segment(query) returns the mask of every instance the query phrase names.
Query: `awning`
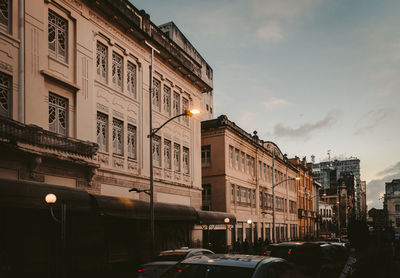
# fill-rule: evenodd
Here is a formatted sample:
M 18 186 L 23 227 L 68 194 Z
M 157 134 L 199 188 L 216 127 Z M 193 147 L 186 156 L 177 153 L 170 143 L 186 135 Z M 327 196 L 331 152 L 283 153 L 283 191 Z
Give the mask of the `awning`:
M 236 222 L 236 218 L 234 214 L 226 213 L 227 212 L 207 211 L 197 210 L 198 218 L 198 222 L 196 223 L 202 225 L 213 224 L 235 224 Z M 226 223 L 225 221 L 226 218 L 228 218 L 230 222 Z
M 92 195 L 98 206 L 99 215 L 106 216 L 135 219 L 149 219 L 150 211 L 150 206 L 149 202 L 124 198 L 120 198 L 97 195 Z M 164 221 L 162 220 L 177 221 L 185 221 L 195 223 L 197 219 L 197 215 L 196 210 L 192 207 L 182 205 L 161 203 L 155 202 L 154 205 L 154 212 L 155 220 Z
M 90 196 L 87 191 L 62 186 L 46 184 L 35 182 L 4 179 L 0 179 L 0 207 L 38 209 L 46 209 L 50 207 L 45 201 L 45 196 L 50 193 L 56 194 L 57 202 L 53 205 L 56 209 L 61 202 L 66 202 L 68 210 L 79 211 L 91 211 L 91 201 Z

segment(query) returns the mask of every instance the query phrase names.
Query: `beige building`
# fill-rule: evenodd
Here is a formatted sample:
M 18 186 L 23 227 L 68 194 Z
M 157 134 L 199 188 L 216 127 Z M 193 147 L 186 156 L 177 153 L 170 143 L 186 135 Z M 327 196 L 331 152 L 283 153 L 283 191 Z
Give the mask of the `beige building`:
M 297 157 L 289 159 L 289 160 L 299 171 L 298 177 L 300 178 L 297 189 L 298 198 L 297 200 L 298 204 L 299 238 L 303 239 L 308 238 L 317 237 L 316 228 L 317 217 L 318 195 L 318 185 L 314 183 L 313 178 L 312 163 L 307 163 L 306 158 L 304 158 L 301 160 Z
M 256 134 L 250 135 L 230 120 L 223 114 L 216 119 L 202 122 L 202 143 L 203 209 L 232 213 L 236 216 L 237 222 L 227 234 L 227 241 L 230 246 L 235 240 L 242 241 L 247 240 L 250 244 L 259 238 L 273 241 L 273 204 L 272 179 L 275 179 L 275 231 L 275 241 L 291 240 L 297 238 L 298 234 L 297 201 L 297 192 L 296 183 L 293 179 L 297 176 L 298 170 L 289 163 L 275 143 L 260 140 Z M 216 238 L 210 240 L 221 241 L 225 236 L 224 232 L 214 232 Z
M 189 233 L 191 238 L 186 237 L 196 220 L 200 224 L 208 221 L 195 213 L 201 206 L 201 120 L 213 118 L 213 70 L 173 23 L 157 27 L 146 12 L 135 7 L 127 0 L 3 0 L 0 6 L 0 178 L 19 182 L 21 200 L 30 199 L 23 194 L 45 194 L 34 185 L 59 193 L 72 192 L 86 193 L 84 200 L 90 203 L 88 193 L 98 202 L 91 208 L 102 216 L 143 219 L 147 222 L 130 222 L 139 252 L 120 251 L 127 241 L 115 243 L 107 257 L 116 261 L 126 261 L 147 251 L 149 244 L 143 224 L 148 226 L 148 194 L 128 192 L 131 187 L 149 189 L 150 161 L 152 155 L 154 168 L 154 200 L 156 204 L 163 203 L 162 209 L 156 209 L 156 216 L 165 221 L 158 222 L 156 229 L 159 249 L 175 247 L 202 239 L 201 226 Z M 200 108 L 204 112 L 198 117 L 183 116 L 172 121 L 155 135 L 151 149 L 149 143 L 149 101 L 153 102 L 152 116 L 153 128 L 159 127 L 170 118 L 185 112 L 189 108 Z M 45 208 L 44 196 L 38 195 L 27 208 Z M 151 49 L 148 44 L 159 50 L 154 53 L 153 80 L 150 80 Z M 6 180 L 0 186 L 1 194 L 10 192 Z M 181 227 L 175 227 L 174 221 L 183 221 Z M 118 240 L 130 238 L 126 235 L 112 238 Z M 148 92 L 151 81 L 153 85 L 153 92 Z M 118 225 L 110 224 L 111 230 Z M 169 239 L 176 244 L 170 246 Z

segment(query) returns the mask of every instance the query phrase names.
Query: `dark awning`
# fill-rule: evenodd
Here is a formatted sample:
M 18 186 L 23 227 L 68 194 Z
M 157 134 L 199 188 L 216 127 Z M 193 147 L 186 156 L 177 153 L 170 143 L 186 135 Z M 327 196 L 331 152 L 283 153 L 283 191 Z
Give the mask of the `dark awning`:
M 197 212 L 198 216 L 198 220 L 197 224 L 203 225 L 210 224 L 235 224 L 236 222 L 236 218 L 234 214 L 232 214 L 224 212 L 210 211 L 206 211 L 198 210 Z M 225 218 L 229 218 L 229 223 L 225 223 Z
M 97 195 L 92 195 L 98 206 L 99 214 L 103 216 L 108 216 L 135 219 L 149 219 L 150 210 L 150 206 L 149 202 L 124 198 L 120 198 Z M 196 210 L 192 207 L 176 204 L 158 203 L 154 203 L 154 212 L 155 220 L 184 221 L 195 223 L 197 219 Z
M 68 210 L 85 211 L 91 211 L 91 202 L 90 195 L 85 191 L 63 186 L 53 185 L 34 182 L 16 180 L 0 179 L 0 207 L 21 208 L 27 208 L 46 209 L 50 206 L 45 201 L 45 196 L 50 193 L 57 195 L 57 202 L 53 205 L 57 208 L 61 202 L 66 202 Z

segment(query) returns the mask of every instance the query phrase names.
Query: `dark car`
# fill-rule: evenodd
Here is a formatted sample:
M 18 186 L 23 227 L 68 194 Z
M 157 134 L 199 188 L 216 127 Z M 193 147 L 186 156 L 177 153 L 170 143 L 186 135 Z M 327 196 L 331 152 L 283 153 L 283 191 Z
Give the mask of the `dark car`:
M 215 254 L 210 250 L 206 249 L 194 248 L 188 248 L 182 247 L 184 248 L 165 251 L 160 252 L 158 256 L 151 262 L 142 265 L 138 267 L 137 274 L 138 278 L 152 277 L 156 278 L 159 277 L 166 271 L 170 268 L 175 265 L 179 262 L 187 258 L 194 256 L 200 255 Z
M 163 278 L 243 278 L 263 278 L 293 277 L 292 268 L 284 259 L 271 257 L 234 254 L 214 254 L 212 255 L 195 256 L 184 260 L 170 269 L 161 276 Z

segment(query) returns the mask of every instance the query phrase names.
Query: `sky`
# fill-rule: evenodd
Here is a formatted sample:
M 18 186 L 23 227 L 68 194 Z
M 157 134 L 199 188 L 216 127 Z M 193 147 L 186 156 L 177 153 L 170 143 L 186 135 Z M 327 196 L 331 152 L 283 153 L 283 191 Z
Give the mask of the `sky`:
M 214 117 L 224 114 L 247 132 L 251 133 L 256 129 L 261 139 L 273 141 L 290 157 L 307 157 L 308 162 L 314 154 L 316 162 L 327 160 L 327 151 L 331 150 L 331 158 L 358 157 L 361 161 L 361 179 L 367 181 L 367 208 L 382 208 L 385 183 L 400 177 L 400 18 L 400 1 L 396 0 L 204 0 L 130 0 L 139 10 L 144 9 L 156 25 L 173 21 L 213 69 L 214 91 Z

